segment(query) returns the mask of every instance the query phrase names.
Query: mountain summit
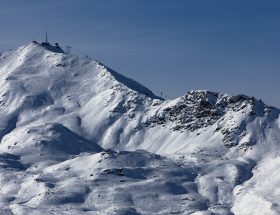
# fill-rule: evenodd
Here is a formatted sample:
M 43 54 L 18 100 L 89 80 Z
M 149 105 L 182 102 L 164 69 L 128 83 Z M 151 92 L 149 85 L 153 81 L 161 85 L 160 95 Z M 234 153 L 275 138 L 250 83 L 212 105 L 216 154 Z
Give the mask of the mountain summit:
M 280 214 L 280 208 L 277 203 L 280 199 L 278 174 L 280 131 L 280 110 L 267 105 L 253 97 L 242 95 L 231 96 L 226 94 L 201 90 L 191 91 L 179 98 L 172 100 L 165 100 L 155 95 L 148 89 L 135 81 L 116 72 L 97 61 L 89 58 L 80 58 L 67 54 L 53 46 L 34 42 L 0 55 L 0 113 L 1 117 L 0 128 L 0 186 L 0 206 L 2 214 L 78 214 L 260 214 Z M 267 191 L 267 183 L 271 189 Z

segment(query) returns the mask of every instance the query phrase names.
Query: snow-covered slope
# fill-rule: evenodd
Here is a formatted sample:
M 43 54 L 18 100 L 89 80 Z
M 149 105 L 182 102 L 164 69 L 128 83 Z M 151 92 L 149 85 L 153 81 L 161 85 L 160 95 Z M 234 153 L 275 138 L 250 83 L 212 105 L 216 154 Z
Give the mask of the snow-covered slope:
M 0 54 L 0 140 L 0 209 L 3 214 L 191 214 L 259 214 L 279 214 L 278 170 L 277 165 L 279 158 L 280 124 L 279 109 L 265 105 L 262 101 L 244 95 L 230 96 L 225 94 L 206 91 L 191 91 L 179 98 L 165 101 L 137 82 L 127 78 L 92 59 L 74 57 L 54 48 L 34 43 Z

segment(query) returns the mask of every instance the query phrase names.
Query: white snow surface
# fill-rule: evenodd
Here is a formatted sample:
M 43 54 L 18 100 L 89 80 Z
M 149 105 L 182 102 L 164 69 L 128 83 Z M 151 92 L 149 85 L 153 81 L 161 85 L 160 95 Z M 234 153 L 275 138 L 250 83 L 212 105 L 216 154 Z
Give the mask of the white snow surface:
M 270 214 L 280 214 L 280 126 L 279 109 L 268 106 L 261 101 L 245 95 L 232 96 L 203 90 L 191 91 L 174 100 L 165 100 L 155 95 L 148 89 L 131 79 L 125 77 L 95 60 L 88 58 L 79 58 L 35 43 L 31 43 L 16 49 L 0 54 L 0 139 L 0 214 L 116 214 L 120 215 L 149 214 L 190 214 L 194 215 L 231 214 L 241 215 Z

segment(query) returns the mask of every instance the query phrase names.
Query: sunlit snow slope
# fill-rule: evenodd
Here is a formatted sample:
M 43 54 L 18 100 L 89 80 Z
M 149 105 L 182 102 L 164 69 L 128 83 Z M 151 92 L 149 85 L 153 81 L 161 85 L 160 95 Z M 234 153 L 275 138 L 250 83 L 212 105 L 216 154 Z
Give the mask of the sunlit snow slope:
M 119 214 L 123 215 L 138 214 L 241 214 L 280 214 L 280 171 L 278 167 L 280 146 L 280 109 L 268 106 L 260 100 L 244 95 L 230 96 L 225 94 L 206 91 L 190 91 L 183 96 L 174 100 L 165 100 L 155 95 L 148 89 L 131 79 L 127 78 L 92 59 L 75 57 L 49 46 L 32 43 L 0 55 L 0 139 L 0 214 Z

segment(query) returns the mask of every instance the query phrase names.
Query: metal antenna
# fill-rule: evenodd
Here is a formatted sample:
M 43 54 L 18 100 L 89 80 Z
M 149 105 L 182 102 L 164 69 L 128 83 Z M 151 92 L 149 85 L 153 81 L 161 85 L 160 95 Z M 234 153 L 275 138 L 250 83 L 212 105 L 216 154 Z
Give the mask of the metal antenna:
M 46 43 L 48 43 L 48 36 L 46 31 Z
M 72 47 L 70 46 L 66 46 L 66 54 L 69 54 L 71 50 Z

